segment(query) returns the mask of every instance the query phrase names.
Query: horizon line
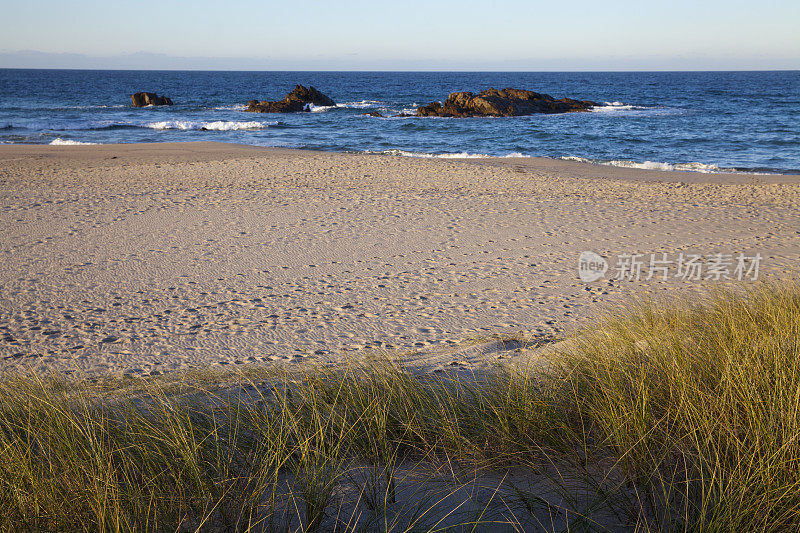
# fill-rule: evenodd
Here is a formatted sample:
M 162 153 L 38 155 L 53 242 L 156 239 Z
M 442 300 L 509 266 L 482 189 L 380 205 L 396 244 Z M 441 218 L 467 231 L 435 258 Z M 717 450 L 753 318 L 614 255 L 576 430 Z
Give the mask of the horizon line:
M 488 72 L 499 73 L 621 73 L 628 72 L 651 73 L 721 72 L 800 72 L 800 68 L 769 68 L 765 69 L 757 68 L 727 69 L 703 68 L 681 69 L 595 69 L 555 70 L 550 69 L 536 70 L 495 70 L 425 69 L 420 70 L 408 69 L 255 69 L 249 70 L 245 69 L 161 68 L 144 69 L 140 68 L 89 68 L 67 67 L 10 67 L 0 66 L 0 70 L 55 70 L 88 71 L 149 72 L 290 72 L 330 72 L 343 73 L 347 72 L 360 73 L 406 73 L 444 72 L 459 73 L 484 73 Z

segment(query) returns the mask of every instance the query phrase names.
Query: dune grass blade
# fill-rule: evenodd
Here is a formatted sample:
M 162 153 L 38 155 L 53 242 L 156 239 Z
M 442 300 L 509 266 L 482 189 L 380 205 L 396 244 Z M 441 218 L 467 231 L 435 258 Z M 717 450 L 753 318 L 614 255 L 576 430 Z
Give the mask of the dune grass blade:
M 717 292 L 705 300 L 638 303 L 569 339 L 548 355 L 548 364 L 506 366 L 474 376 L 410 373 L 398 361 L 378 360 L 293 373 L 254 369 L 240 374 L 206 372 L 143 380 L 69 380 L 25 373 L 9 374 L 0 379 L 0 531 L 330 531 L 480 530 L 482 526 L 516 530 L 789 531 L 800 527 L 800 289 L 796 284 L 762 285 L 749 291 Z

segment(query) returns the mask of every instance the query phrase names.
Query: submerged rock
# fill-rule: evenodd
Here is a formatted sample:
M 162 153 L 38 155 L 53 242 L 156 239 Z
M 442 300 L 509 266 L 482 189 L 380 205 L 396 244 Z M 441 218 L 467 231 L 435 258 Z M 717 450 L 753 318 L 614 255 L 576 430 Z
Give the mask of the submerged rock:
M 174 105 L 171 99 L 165 96 L 159 96 L 155 93 L 143 92 L 139 92 L 131 95 L 132 105 L 135 107 L 143 107 L 151 105 L 157 106 L 168 105 Z
M 301 85 L 297 85 L 296 88 L 286 95 L 283 100 L 277 101 L 261 101 L 251 100 L 248 104 L 246 111 L 250 112 L 269 113 L 280 113 L 309 111 L 309 104 L 317 106 L 332 106 L 336 105 L 332 99 L 313 87 L 307 88 Z
M 509 88 L 499 90 L 492 88 L 481 92 L 477 95 L 471 92 L 455 92 L 450 94 L 444 103 L 434 102 L 418 108 L 415 116 L 466 117 L 503 117 L 527 115 L 542 113 L 561 113 L 581 111 L 586 111 L 598 104 L 594 102 L 585 100 L 581 101 L 568 98 L 556 99 L 549 95 L 525 90 Z

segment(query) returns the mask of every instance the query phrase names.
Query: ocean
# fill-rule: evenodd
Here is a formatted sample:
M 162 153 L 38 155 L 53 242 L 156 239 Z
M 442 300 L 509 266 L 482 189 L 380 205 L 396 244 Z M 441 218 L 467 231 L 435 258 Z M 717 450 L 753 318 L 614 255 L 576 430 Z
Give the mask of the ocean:
M 736 72 L 464 72 L 292 72 L 0 70 L 0 144 L 54 144 L 213 141 L 333 151 L 383 153 L 427 157 L 536 156 L 593 161 L 604 164 L 666 170 L 731 171 L 800 173 L 800 71 Z M 504 118 L 377 118 L 363 115 L 374 110 L 388 116 L 409 111 L 456 91 L 479 91 L 491 87 L 512 87 L 604 103 L 591 112 Z M 242 111 L 249 100 L 279 100 L 297 84 L 312 85 L 335 100 L 338 105 L 295 114 L 255 114 Z M 143 90 L 169 96 L 176 104 L 170 107 L 132 108 L 129 94 Z

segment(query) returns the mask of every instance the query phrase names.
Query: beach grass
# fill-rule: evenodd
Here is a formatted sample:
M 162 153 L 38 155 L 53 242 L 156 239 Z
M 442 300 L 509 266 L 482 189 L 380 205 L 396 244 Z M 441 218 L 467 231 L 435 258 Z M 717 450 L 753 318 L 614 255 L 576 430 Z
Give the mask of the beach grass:
M 546 351 L 546 365 L 538 358 L 470 376 L 452 373 L 414 374 L 397 361 L 377 358 L 359 363 L 291 372 L 255 367 L 239 372 L 193 371 L 151 378 L 66 379 L 20 372 L 0 378 L 0 531 L 474 531 L 491 529 L 529 531 L 788 531 L 800 528 L 800 285 L 762 283 L 750 289 L 718 290 L 703 298 L 636 302 Z

